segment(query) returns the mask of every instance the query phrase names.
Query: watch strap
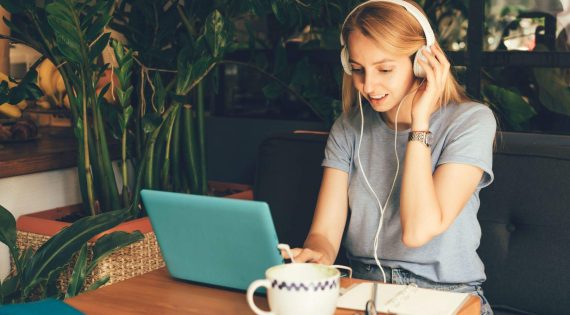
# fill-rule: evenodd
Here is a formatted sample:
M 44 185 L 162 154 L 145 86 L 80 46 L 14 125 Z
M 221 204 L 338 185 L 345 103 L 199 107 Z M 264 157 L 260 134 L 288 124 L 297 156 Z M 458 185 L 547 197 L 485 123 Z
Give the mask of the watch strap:
M 408 137 L 408 141 L 419 141 L 428 147 L 432 146 L 428 138 L 431 134 L 431 132 L 429 131 L 411 131 Z

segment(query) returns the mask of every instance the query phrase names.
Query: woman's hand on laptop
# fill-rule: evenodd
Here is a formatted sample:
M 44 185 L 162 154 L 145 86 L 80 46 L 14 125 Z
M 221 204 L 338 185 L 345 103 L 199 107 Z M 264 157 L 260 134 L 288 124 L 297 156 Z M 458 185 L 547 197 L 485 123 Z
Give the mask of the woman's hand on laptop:
M 294 248 L 290 250 L 293 257 L 292 261 L 299 263 L 307 263 L 305 262 L 324 264 L 329 265 L 333 264 L 329 257 L 325 254 L 308 248 Z M 286 259 L 292 259 L 287 252 L 281 249 L 281 255 Z

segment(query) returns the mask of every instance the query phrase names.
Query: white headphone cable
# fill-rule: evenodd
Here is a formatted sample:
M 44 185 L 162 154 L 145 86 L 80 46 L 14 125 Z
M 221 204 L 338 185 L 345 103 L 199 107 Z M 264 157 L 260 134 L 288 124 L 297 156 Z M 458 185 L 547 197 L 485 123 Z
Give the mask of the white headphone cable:
M 396 129 L 394 141 L 394 145 L 395 153 L 397 161 L 397 168 L 389 194 L 384 205 L 382 205 L 375 191 L 371 186 L 363 169 L 360 157 L 360 149 L 362 141 L 363 132 L 364 124 L 364 118 L 362 104 L 361 99 L 361 95 L 362 94 L 358 93 L 358 98 L 361 117 L 361 126 L 359 142 L 357 150 L 357 154 L 358 164 L 363 175 L 365 182 L 375 198 L 377 202 L 380 209 L 380 217 L 377 231 L 375 236 L 374 243 L 374 258 L 377 265 L 380 269 L 383 277 L 383 281 L 386 282 L 386 276 L 384 271 L 379 261 L 377 252 L 379 236 L 382 226 L 384 211 L 388 204 L 390 198 L 393 191 L 399 170 L 399 159 L 397 153 L 397 118 L 399 113 L 401 102 L 398 108 L 396 115 Z
M 385 203 L 383 207 L 376 193 L 370 184 L 364 171 L 360 158 L 360 149 L 362 141 L 364 124 L 364 118 L 360 92 L 358 92 L 358 99 L 361 118 L 361 127 L 358 147 L 357 150 L 357 154 L 358 164 L 363 175 L 365 182 L 375 198 L 380 209 L 380 216 L 378 226 L 374 240 L 374 258 L 377 265 L 381 271 L 383 277 L 383 281 L 386 282 L 386 276 L 378 257 L 379 234 L 382 228 L 382 224 L 384 215 L 384 211 L 387 207 L 396 182 L 399 171 L 400 163 L 397 151 L 398 118 L 401 105 L 405 98 L 411 94 L 411 92 L 406 95 L 400 102 L 396 113 L 395 122 L 394 151 L 397 163 L 397 167 L 391 188 Z M 424 83 L 425 79 L 423 79 L 416 89 L 413 91 L 414 95 L 422 84 Z

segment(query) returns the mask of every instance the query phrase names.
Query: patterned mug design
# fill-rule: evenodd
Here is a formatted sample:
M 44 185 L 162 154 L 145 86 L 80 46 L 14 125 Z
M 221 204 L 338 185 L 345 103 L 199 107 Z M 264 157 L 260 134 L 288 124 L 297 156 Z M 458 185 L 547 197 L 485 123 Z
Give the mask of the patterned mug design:
M 281 290 L 294 291 L 323 291 L 329 289 L 334 289 L 338 288 L 339 284 L 339 280 L 337 279 L 332 281 L 328 280 L 323 281 L 325 282 L 308 283 L 308 284 L 303 283 L 291 282 L 274 280 L 270 283 L 272 288 L 277 288 Z

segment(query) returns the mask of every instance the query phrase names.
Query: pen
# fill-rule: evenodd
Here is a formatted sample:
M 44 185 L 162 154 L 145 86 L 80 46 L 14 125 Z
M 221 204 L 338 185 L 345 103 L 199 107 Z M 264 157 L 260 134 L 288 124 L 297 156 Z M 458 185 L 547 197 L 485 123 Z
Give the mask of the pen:
M 377 298 L 377 293 L 378 283 L 374 282 L 373 284 L 372 293 L 370 298 L 366 304 L 365 313 L 365 315 L 375 315 L 377 314 L 375 304 L 376 306 Z

